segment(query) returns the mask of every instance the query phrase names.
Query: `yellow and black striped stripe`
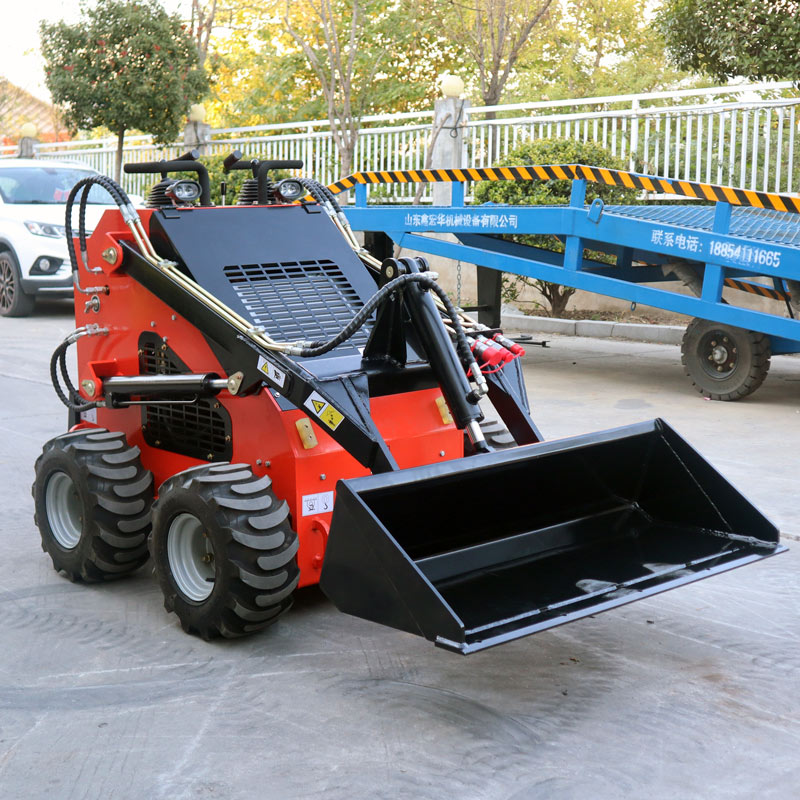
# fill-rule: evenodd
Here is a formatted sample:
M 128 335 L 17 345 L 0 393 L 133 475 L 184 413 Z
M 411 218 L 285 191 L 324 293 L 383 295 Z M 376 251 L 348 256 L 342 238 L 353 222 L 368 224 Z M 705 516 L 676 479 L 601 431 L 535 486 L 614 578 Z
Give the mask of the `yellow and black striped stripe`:
M 778 300 L 787 300 L 791 295 L 763 285 L 731 278 L 726 278 L 724 282 L 726 286 L 756 295 Z
M 520 180 L 568 180 L 581 179 L 623 188 L 639 189 L 651 192 L 669 194 L 703 200 L 728 202 L 733 205 L 760 208 L 800 214 L 800 197 L 748 190 L 731 187 L 665 178 L 611 169 L 574 164 L 570 165 L 534 165 L 482 168 L 443 169 L 357 172 L 331 184 L 328 188 L 335 194 L 351 189 L 358 184 L 367 185 L 377 184 Z

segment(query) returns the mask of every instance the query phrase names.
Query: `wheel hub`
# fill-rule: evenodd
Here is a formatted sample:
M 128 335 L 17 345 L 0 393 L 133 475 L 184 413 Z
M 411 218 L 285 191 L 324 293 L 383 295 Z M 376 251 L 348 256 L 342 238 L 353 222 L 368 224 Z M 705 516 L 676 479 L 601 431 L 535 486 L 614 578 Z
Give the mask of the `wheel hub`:
M 51 531 L 58 544 L 65 549 L 70 550 L 76 547 L 80 539 L 83 521 L 80 497 L 76 487 L 71 477 L 63 471 L 56 471 L 48 479 L 45 491 L 45 504 L 48 523 Z
M 213 547 L 199 519 L 190 513 L 183 513 L 176 516 L 170 524 L 167 535 L 167 556 L 172 577 L 179 591 L 191 601 L 201 602 L 207 599 L 213 591 L 215 578 L 215 561 Z
M 6 258 L 0 258 L 0 307 L 6 310 L 12 307 L 15 292 L 14 279 L 11 267 Z
M 700 343 L 698 351 L 701 358 L 701 363 L 705 372 L 714 379 L 723 380 L 729 377 L 736 369 L 738 362 L 738 352 L 734 341 L 724 331 L 716 330 L 705 334 Z

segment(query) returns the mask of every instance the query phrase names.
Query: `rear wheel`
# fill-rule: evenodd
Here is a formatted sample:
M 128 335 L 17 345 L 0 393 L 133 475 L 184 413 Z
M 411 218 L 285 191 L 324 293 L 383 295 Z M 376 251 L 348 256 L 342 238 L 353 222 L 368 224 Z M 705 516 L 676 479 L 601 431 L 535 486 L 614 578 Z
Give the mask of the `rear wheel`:
M 246 464 L 216 464 L 196 467 L 177 474 L 163 484 L 153 510 L 153 529 L 150 546 L 157 577 L 164 596 L 166 610 L 176 613 L 185 631 L 210 639 L 220 636 L 235 638 L 256 632 L 275 622 L 291 605 L 292 594 L 300 580 L 296 559 L 299 539 L 291 526 L 287 504 L 275 496 L 268 476 L 256 477 Z
M 2 251 L 0 255 L 0 315 L 10 317 L 23 317 L 31 314 L 35 304 L 35 297 L 26 293 L 22 290 L 20 269 L 15 255 L 10 251 Z
M 92 428 L 65 434 L 48 442 L 35 465 L 36 478 L 32 488 L 35 505 L 35 520 L 40 532 L 43 550 L 50 555 L 55 569 L 64 572 L 69 579 L 96 582 L 125 575 L 140 567 L 148 558 L 146 539 L 150 524 L 150 509 L 153 499 L 152 474 L 141 466 L 138 448 L 128 446 L 124 433 Z
M 711 399 L 728 401 L 737 400 L 754 392 L 763 382 L 769 370 L 771 354 L 769 337 L 760 333 L 701 319 L 694 319 L 687 327 L 682 344 L 682 362 L 697 391 Z

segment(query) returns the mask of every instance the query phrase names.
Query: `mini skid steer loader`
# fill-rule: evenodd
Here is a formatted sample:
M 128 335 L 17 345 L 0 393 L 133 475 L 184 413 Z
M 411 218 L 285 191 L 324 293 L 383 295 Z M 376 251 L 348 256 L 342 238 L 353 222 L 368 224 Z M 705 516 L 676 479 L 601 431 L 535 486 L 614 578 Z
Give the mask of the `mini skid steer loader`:
M 224 168 L 249 171 L 236 205 L 211 206 L 207 171 L 192 152 L 175 161 L 126 165 L 125 171 L 161 174 L 144 210 L 135 211 L 123 189 L 106 177 L 89 177 L 75 186 L 68 201 L 67 229 L 74 269 L 77 329 L 55 350 L 50 368 L 54 386 L 70 413 L 69 431 L 47 443 L 37 463 L 33 494 L 43 548 L 71 581 L 102 581 L 131 573 L 152 557 L 167 610 L 175 612 L 185 630 L 206 637 L 238 637 L 263 629 L 288 609 L 297 588 L 318 583 L 339 610 L 421 636 L 451 651 L 468 654 L 780 553 L 777 529 L 662 420 L 545 443 L 530 416 L 517 345 L 453 307 L 423 258 L 375 259 L 360 247 L 330 191 L 309 179 L 272 180 L 271 169 L 299 169 L 301 163 L 245 161 L 234 151 Z M 83 218 L 90 185 L 103 186 L 119 204 L 87 238 Z M 492 403 L 517 446 L 495 451 L 483 435 L 481 400 Z M 65 353 L 77 343 L 78 385 L 70 380 Z M 79 206 L 79 235 L 72 239 L 71 216 Z M 198 180 L 175 177 L 175 172 L 194 173 Z

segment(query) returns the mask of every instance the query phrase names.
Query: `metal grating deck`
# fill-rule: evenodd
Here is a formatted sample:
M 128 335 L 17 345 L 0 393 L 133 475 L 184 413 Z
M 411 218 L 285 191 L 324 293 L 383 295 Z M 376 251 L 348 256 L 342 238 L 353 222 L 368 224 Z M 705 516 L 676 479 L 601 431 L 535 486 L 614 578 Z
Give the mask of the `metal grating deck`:
M 357 293 L 337 264 L 328 260 L 310 260 L 306 261 L 225 266 L 224 272 L 255 325 L 264 326 L 274 338 L 284 341 L 326 341 L 339 333 L 363 305 Z M 366 345 L 370 327 L 367 323 L 349 341 L 350 346 L 359 347 Z
M 730 226 L 729 235 L 800 248 L 800 215 L 771 210 L 739 207 L 733 207 Z M 613 206 L 609 205 L 605 207 L 604 212 L 626 217 L 711 232 L 715 211 L 714 206 L 672 205 Z

